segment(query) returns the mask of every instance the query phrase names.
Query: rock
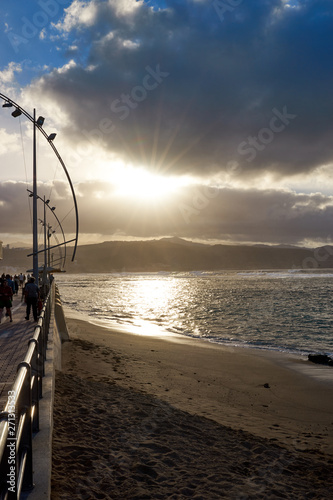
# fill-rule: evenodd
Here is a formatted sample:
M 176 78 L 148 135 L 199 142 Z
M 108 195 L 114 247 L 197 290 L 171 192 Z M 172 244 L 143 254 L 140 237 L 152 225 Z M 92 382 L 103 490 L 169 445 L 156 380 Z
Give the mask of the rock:
M 326 365 L 331 366 L 333 366 L 333 359 L 328 356 L 329 355 L 323 354 L 309 354 L 308 356 L 308 360 L 314 363 Z

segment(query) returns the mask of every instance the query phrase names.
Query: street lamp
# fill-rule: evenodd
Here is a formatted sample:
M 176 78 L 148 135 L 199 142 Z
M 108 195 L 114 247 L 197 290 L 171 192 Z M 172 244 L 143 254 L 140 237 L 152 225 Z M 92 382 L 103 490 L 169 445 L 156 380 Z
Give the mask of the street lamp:
M 63 243 L 59 243 L 57 239 L 58 244 L 51 248 L 55 248 L 59 247 L 64 246 L 65 250 L 64 253 L 64 257 L 60 257 L 63 258 L 62 267 L 66 266 L 65 265 L 66 259 L 66 244 L 71 242 L 75 240 L 66 241 L 66 240 L 63 228 L 61 223 L 55 211 L 56 207 L 54 206 L 50 207 L 50 200 L 48 199 L 43 198 L 38 195 L 37 194 L 37 199 L 41 200 L 44 204 L 44 220 L 46 224 L 46 219 L 45 208 L 47 207 L 52 213 L 57 222 L 57 227 L 59 227 L 61 231 L 63 240 Z M 34 196 L 32 191 L 28 189 L 27 190 L 29 194 L 29 198 Z M 44 249 L 46 248 L 45 243 L 45 234 L 44 237 Z M 55 233 L 55 229 L 52 233 L 52 234 Z M 48 248 L 48 253 L 50 250 L 50 248 Z M 42 251 L 38 251 L 39 254 Z
M 0 93 L 0 97 L 5 101 L 2 107 L 6 108 L 15 107 L 15 109 L 12 113 L 12 117 L 17 117 L 22 114 L 28 118 L 33 124 L 33 191 L 32 193 L 33 201 L 33 273 L 37 280 L 38 278 L 38 245 L 37 222 L 37 179 L 36 156 L 36 129 L 39 130 L 48 142 L 56 155 L 64 171 L 70 186 L 74 203 L 76 223 L 76 231 L 75 238 L 65 243 L 75 241 L 72 257 L 72 261 L 74 260 L 76 252 L 78 240 L 79 222 L 76 198 L 72 182 L 66 167 L 53 142 L 56 136 L 55 132 L 48 135 L 42 127 L 44 123 L 44 117 L 40 116 L 36 121 L 36 109 L 33 110 L 33 116 L 32 116 L 20 106 L 4 94 Z
M 57 240 L 55 234 L 56 230 L 52 230 L 52 226 L 48 225 L 47 226 L 47 230 L 48 228 L 47 234 L 48 246 L 47 244 L 48 250 L 48 266 L 49 270 L 51 268 L 50 251 L 50 239 L 53 234 Z M 62 259 L 62 254 L 60 258 Z M 53 260 L 52 262 L 52 267 L 53 265 Z
M 59 247 L 61 256 L 56 260 L 57 262 L 63 260 L 63 257 L 61 253 L 61 248 L 62 244 L 59 244 L 59 241 L 56 235 L 56 230 L 48 223 L 41 219 L 39 219 L 40 224 L 43 226 L 45 235 L 45 239 L 47 240 L 47 243 L 43 251 L 47 250 L 47 259 L 45 260 L 44 269 L 46 269 L 46 273 L 48 273 L 52 271 L 51 265 L 50 252 L 51 248 L 55 248 Z M 53 235 L 57 242 L 57 245 L 51 247 L 50 244 L 50 239 Z M 53 265 L 53 255 L 52 257 L 52 267 Z
M 33 177 L 33 274 L 38 283 L 39 274 L 38 261 L 38 245 L 37 222 L 37 171 L 36 148 L 36 126 L 41 127 L 44 122 L 44 117 L 40 116 L 36 121 L 36 111 L 34 108 L 33 113 Z M 23 114 L 19 107 L 15 107 L 17 108 L 12 112 L 12 116 L 16 118 Z

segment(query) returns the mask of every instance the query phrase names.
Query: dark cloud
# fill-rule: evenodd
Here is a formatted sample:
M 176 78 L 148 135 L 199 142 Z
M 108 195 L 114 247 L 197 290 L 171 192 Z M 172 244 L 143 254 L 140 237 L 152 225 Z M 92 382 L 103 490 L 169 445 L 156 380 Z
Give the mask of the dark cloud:
M 272 190 L 262 191 L 255 189 L 214 189 L 199 185 L 186 188 L 171 198 L 161 199 L 154 203 L 109 195 L 113 188 L 106 184 L 102 185 L 91 182 L 78 185 L 81 226 L 82 233 L 99 233 L 107 239 L 117 233 L 125 236 L 143 238 L 170 235 L 192 238 L 245 242 L 288 243 L 300 244 L 306 240 L 330 241 L 333 235 L 332 231 L 333 203 L 332 198 L 321 194 L 309 195 Z
M 2 219 L 1 228 L 1 233 L 13 233 L 25 235 L 32 234 L 33 216 L 33 212 L 32 199 L 29 195 L 32 189 L 32 184 L 24 182 L 4 181 L 0 183 L 0 199 L 1 215 Z M 52 225 L 52 229 L 57 231 L 58 236 L 62 234 L 61 226 L 66 234 L 71 234 L 75 232 L 75 212 L 70 190 L 67 182 L 55 181 L 51 183 L 38 183 L 38 193 L 40 198 L 50 199 L 49 207 L 46 211 L 47 224 Z M 39 237 L 41 242 L 43 242 L 43 227 L 39 220 L 44 220 L 44 202 L 39 199 L 37 203 L 39 226 Z M 55 212 L 56 218 L 50 209 L 55 206 L 56 208 Z
M 238 6 L 222 14 L 220 0 L 196 2 L 168 0 L 165 9 L 151 9 L 147 3 L 139 5 L 131 14 L 119 15 L 116 2 L 95 2 L 94 23 L 82 25 L 77 21 L 72 23 L 71 36 L 75 37 L 84 61 L 45 76 L 37 84 L 38 91 L 58 101 L 71 118 L 66 134 L 76 143 L 89 140 L 117 153 L 135 164 L 144 164 L 156 170 L 181 173 L 190 172 L 204 176 L 228 168 L 228 162 L 237 161 L 243 175 L 253 176 L 264 171 L 275 172 L 278 177 L 311 171 L 319 165 L 330 162 L 333 156 L 332 113 L 333 6 L 330 0 L 290 1 L 290 7 L 280 0 L 258 0 L 254 2 L 239 2 Z
M 80 183 L 76 188 L 80 217 L 81 244 L 91 235 L 100 241 L 118 237 L 156 238 L 170 235 L 210 241 L 215 240 L 244 243 L 249 242 L 302 244 L 306 241 L 331 242 L 333 238 L 331 222 L 333 215 L 333 197 L 317 194 L 309 195 L 273 190 L 262 191 L 255 189 L 214 189 L 201 185 L 188 187 L 169 198 L 153 202 L 117 196 L 113 191 L 112 185 L 105 183 L 89 181 Z M 7 232 L 31 234 L 31 212 L 29 213 L 25 183 L 3 182 L 0 186 L 0 201 L 3 220 L 2 225 L 2 233 Z M 52 204 L 56 205 L 56 214 L 62 223 L 67 239 L 74 232 L 74 225 L 72 205 L 65 183 L 58 183 L 57 188 L 52 190 Z M 52 215 L 47 213 L 48 222 L 61 238 L 61 233 Z M 49 194 L 49 184 L 39 184 L 39 193 Z M 39 206 L 40 215 L 43 219 L 43 206 Z M 41 226 L 40 231 L 41 244 L 43 240 L 43 230 Z

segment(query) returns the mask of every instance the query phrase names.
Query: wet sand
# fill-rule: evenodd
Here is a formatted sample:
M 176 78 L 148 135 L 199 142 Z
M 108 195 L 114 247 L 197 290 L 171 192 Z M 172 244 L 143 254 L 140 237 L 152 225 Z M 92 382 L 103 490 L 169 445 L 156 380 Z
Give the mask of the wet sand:
M 71 341 L 63 345 L 63 371 L 57 373 L 54 418 L 52 499 L 178 499 L 315 498 L 330 498 L 333 487 L 333 411 L 331 371 L 329 367 L 315 367 L 317 373 L 325 375 L 326 383 L 301 372 L 309 365 L 306 361 L 271 353 L 239 348 L 230 348 L 184 338 L 159 339 L 152 337 L 127 334 L 78 320 L 67 319 Z

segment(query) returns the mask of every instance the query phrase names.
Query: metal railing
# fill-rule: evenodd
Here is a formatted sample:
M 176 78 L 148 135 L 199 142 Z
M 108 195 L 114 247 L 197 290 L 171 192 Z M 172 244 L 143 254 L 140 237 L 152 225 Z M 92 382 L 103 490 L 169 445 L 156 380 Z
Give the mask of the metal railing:
M 18 366 L 17 374 L 12 388 L 8 393 L 8 399 L 4 410 L 0 414 L 0 500 L 19 500 L 22 492 L 31 490 L 33 486 L 33 479 L 32 442 L 33 436 L 39 429 L 39 401 L 42 396 L 42 379 L 45 373 L 45 366 L 47 343 L 55 285 L 53 284 L 46 298 L 33 336 L 28 342 L 28 348 L 25 358 Z

